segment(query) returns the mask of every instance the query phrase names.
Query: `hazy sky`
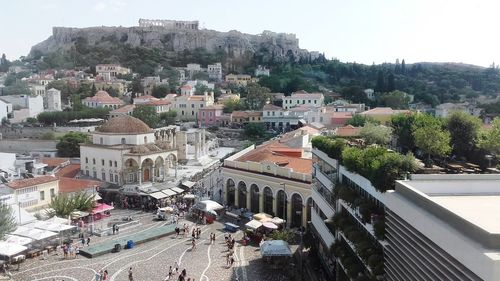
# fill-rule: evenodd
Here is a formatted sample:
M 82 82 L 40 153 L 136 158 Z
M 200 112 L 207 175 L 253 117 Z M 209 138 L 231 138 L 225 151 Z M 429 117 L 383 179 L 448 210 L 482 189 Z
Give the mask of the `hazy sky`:
M 199 20 L 202 27 L 222 31 L 234 30 L 255 34 L 268 30 L 297 34 L 302 48 L 324 52 L 328 58 L 335 57 L 343 61 L 354 61 L 367 64 L 389 62 L 404 58 L 407 63 L 423 61 L 460 62 L 488 66 L 494 61 L 500 64 L 500 45 L 499 26 L 500 1 L 470 0 L 324 0 L 197 0 L 161 0 L 157 1 L 149 0 L 14 0 L 1 2 L 0 33 L 0 53 L 6 53 L 9 59 L 28 54 L 31 46 L 49 37 L 53 26 L 85 27 L 90 26 L 137 26 L 139 18 L 158 19 Z

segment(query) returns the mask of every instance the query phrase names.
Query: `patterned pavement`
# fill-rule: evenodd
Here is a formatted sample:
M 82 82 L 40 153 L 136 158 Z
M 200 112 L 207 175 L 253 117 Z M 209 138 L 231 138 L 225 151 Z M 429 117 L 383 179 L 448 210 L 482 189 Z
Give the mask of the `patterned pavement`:
M 231 269 L 226 266 L 226 260 L 227 248 L 224 241 L 223 223 L 215 222 L 214 224 L 203 226 L 201 237 L 197 241 L 197 248 L 192 252 L 190 238 L 172 235 L 138 245 L 132 249 L 123 250 L 118 253 L 112 253 L 91 259 L 80 257 L 76 259 L 65 260 L 60 256 L 51 253 L 47 261 L 37 258 L 28 260 L 22 264 L 19 271 L 12 271 L 13 280 L 29 280 L 33 281 L 44 280 L 59 280 L 72 281 L 77 280 L 92 281 L 97 271 L 106 269 L 109 273 L 109 280 L 114 281 L 128 280 L 128 269 L 132 267 L 134 279 L 142 281 L 165 280 L 170 265 L 174 265 L 175 261 L 179 262 L 180 270 L 186 269 L 188 277 L 195 280 L 204 281 L 227 281 L 231 280 L 248 281 L 256 281 L 291 280 L 281 275 L 283 271 L 270 272 L 265 269 L 256 246 L 241 246 L 237 242 L 235 248 L 235 263 Z M 118 237 L 165 225 L 165 222 L 155 222 L 151 213 L 134 212 L 134 218 L 139 219 L 141 223 L 136 226 L 121 230 Z M 90 244 L 117 238 L 116 236 L 94 237 Z M 211 246 L 208 242 L 208 238 L 211 231 L 217 234 L 216 242 Z M 113 215 L 123 215 L 132 211 L 117 210 Z M 242 233 L 238 232 L 232 235 L 238 240 L 242 238 Z M 180 225 L 187 223 L 194 226 L 192 222 L 181 220 Z M 176 274 L 171 280 L 177 280 Z

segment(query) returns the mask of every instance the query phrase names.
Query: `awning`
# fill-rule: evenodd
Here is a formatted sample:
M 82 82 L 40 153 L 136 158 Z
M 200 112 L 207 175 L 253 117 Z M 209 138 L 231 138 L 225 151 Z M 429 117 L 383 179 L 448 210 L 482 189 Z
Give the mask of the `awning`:
M 148 195 L 156 199 L 162 199 L 167 197 L 169 196 L 161 191 L 157 191 L 159 192 L 155 192 Z
M 203 211 L 215 211 L 223 209 L 224 207 L 218 203 L 214 201 L 210 200 L 205 200 L 197 203 L 192 207 L 195 209 L 197 209 Z
M 0 241 L 0 255 L 2 256 L 11 257 L 20 253 L 28 249 L 27 248 L 27 247 L 20 245 L 12 243 L 8 243 L 3 241 Z
M 178 194 L 174 191 L 170 189 L 165 189 L 160 192 L 162 192 L 168 196 L 168 197 L 171 196 Z
M 68 219 L 62 218 L 55 216 L 47 220 L 46 221 L 54 223 L 64 224 L 68 225 L 70 224 L 70 220 Z
M 183 181 L 181 184 L 189 188 L 191 188 L 197 183 L 190 181 Z
M 179 194 L 182 193 L 183 193 L 186 191 L 182 189 L 177 187 L 173 187 L 173 188 L 170 189 L 172 190 Z
M 71 229 L 76 228 L 75 226 L 53 222 L 47 221 L 38 221 L 31 224 L 25 226 L 27 227 L 34 228 L 44 230 L 56 232 L 58 233 L 64 231 Z
M 73 211 L 70 215 L 72 219 L 76 219 L 85 217 L 89 215 L 89 213 L 88 212 L 78 211 Z
M 33 242 L 33 239 L 30 238 L 7 234 L 4 239 L 4 242 L 17 244 L 22 246 L 27 245 Z
M 25 227 L 23 226 L 19 226 L 12 234 L 16 235 L 30 238 L 36 240 L 41 240 L 55 236 L 57 236 L 57 233 L 45 230 L 38 229 Z
M 92 210 L 92 214 L 95 214 L 104 212 L 109 211 L 113 209 L 114 209 L 114 207 L 104 203 L 99 203 L 101 204 L 97 204 L 97 206 Z
M 244 225 L 247 227 L 253 229 L 257 229 L 261 227 L 262 225 L 262 223 L 257 220 L 252 220 Z
M 253 219 L 260 221 L 267 219 L 273 218 L 272 217 L 272 216 L 266 213 L 258 213 L 253 215 Z
M 261 254 L 263 257 L 276 256 L 284 256 L 291 257 L 292 253 L 289 247 L 288 243 L 282 240 L 272 240 L 270 241 L 266 241 L 262 243 L 261 242 L 260 248 Z

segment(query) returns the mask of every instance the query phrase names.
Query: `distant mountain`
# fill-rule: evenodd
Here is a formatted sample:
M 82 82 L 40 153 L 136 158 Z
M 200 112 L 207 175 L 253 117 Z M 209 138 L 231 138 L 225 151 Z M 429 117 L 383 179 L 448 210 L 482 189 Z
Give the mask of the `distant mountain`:
M 94 27 L 82 28 L 54 27 L 52 36 L 37 45 L 33 46 L 28 57 L 30 59 L 37 59 L 47 56 L 46 67 L 62 67 L 71 64 L 75 66 L 92 65 L 99 63 L 114 63 L 131 64 L 129 56 L 135 54 L 143 56 L 144 60 L 151 60 L 157 63 L 169 63 L 173 65 L 193 62 L 204 63 L 212 63 L 218 60 L 223 62 L 225 69 L 240 71 L 257 60 L 290 60 L 299 61 L 310 56 L 308 51 L 299 47 L 299 41 L 294 34 L 277 33 L 266 31 L 257 35 L 245 34 L 237 31 L 221 32 L 212 30 L 198 29 L 197 23 L 186 27 L 186 22 L 178 21 L 158 21 L 167 22 L 166 26 L 155 26 L 145 25 L 133 27 Z M 189 61 L 190 57 L 199 61 Z

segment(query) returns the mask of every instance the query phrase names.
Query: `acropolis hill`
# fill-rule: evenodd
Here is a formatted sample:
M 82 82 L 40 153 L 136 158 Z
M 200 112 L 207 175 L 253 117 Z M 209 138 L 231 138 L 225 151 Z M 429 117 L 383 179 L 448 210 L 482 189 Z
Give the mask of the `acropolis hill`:
M 202 48 L 210 52 L 221 50 L 225 52 L 229 59 L 242 59 L 249 58 L 258 51 L 266 53 L 277 58 L 291 56 L 297 59 L 310 55 L 306 49 L 300 49 L 298 40 L 294 34 L 276 33 L 269 31 L 265 31 L 257 35 L 245 34 L 238 31 L 221 32 L 213 30 L 200 29 L 197 21 L 180 21 L 139 19 L 139 26 L 129 27 L 89 27 L 85 28 L 53 27 L 53 34 L 46 40 L 32 47 L 30 56 L 47 54 L 59 50 L 69 50 L 77 40 L 85 40 L 88 45 L 110 46 L 110 44 L 123 44 L 136 47 L 156 48 L 166 52 L 174 53 Z

